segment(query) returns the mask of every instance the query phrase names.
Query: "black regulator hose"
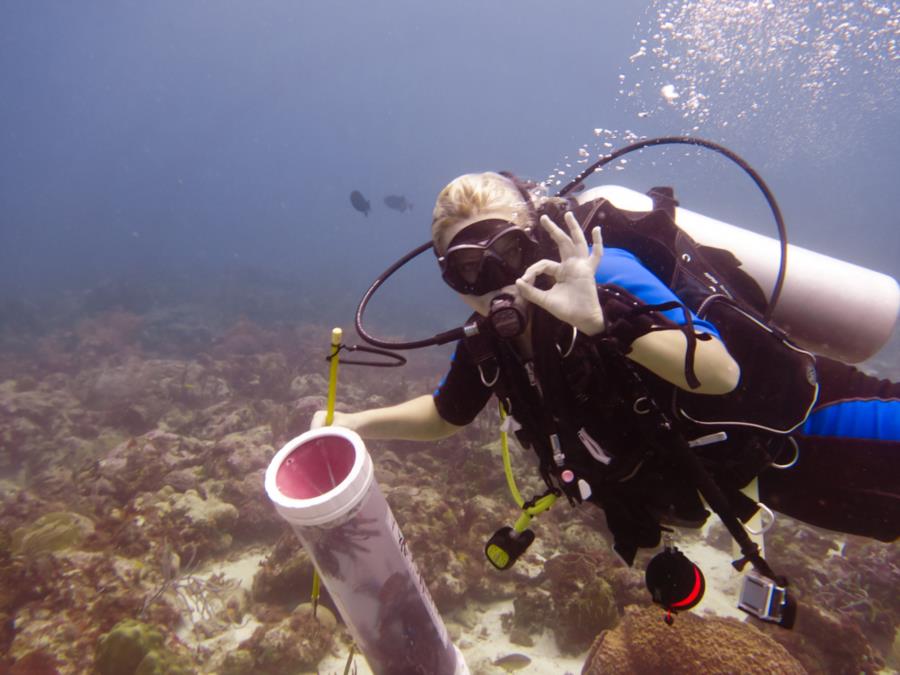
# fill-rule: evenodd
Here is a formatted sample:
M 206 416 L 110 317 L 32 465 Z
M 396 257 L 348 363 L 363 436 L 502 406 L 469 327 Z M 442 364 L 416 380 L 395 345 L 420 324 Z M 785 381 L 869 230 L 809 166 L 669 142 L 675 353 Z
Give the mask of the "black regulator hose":
M 663 145 L 678 144 L 693 145 L 706 148 L 719 153 L 731 160 L 747 173 L 764 195 L 776 222 L 780 244 L 780 262 L 775 284 L 763 318 L 765 322 L 769 323 L 782 291 L 786 269 L 788 243 L 786 229 L 780 209 L 774 196 L 760 175 L 742 158 L 727 148 L 717 143 L 699 138 L 687 136 L 667 136 L 642 140 L 618 149 L 589 166 L 557 192 L 557 197 L 563 197 L 578 186 L 589 176 L 607 164 L 629 153 L 649 147 Z
M 443 344 L 461 339 L 475 327 L 473 326 L 461 326 L 425 339 L 405 342 L 391 342 L 373 337 L 363 328 L 362 321 L 365 310 L 372 296 L 382 284 L 400 268 L 408 262 L 433 246 L 432 242 L 428 241 L 414 249 L 393 264 L 379 276 L 375 280 L 367 290 L 360 301 L 356 312 L 355 323 L 356 329 L 361 338 L 374 346 L 386 349 L 397 350 L 415 349 L 423 347 Z
M 769 323 L 781 293 L 785 275 L 788 243 L 785 225 L 776 200 L 761 176 L 743 159 L 722 145 L 702 139 L 688 136 L 669 136 L 642 140 L 621 148 L 602 158 L 585 169 L 557 193 L 557 197 L 563 197 L 574 189 L 593 173 L 609 163 L 629 153 L 653 146 L 673 144 L 695 145 L 716 151 L 734 162 L 748 174 L 762 192 L 774 216 L 778 230 L 781 251 L 778 274 L 763 319 Z M 357 309 L 355 323 L 358 334 L 367 342 L 377 347 L 393 350 L 414 349 L 456 341 L 478 331 L 477 325 L 473 323 L 446 331 L 428 338 L 405 342 L 393 342 L 373 337 L 363 328 L 362 321 L 364 313 L 372 296 L 382 284 L 402 266 L 433 246 L 432 242 L 428 241 L 409 252 L 376 278 L 361 299 Z

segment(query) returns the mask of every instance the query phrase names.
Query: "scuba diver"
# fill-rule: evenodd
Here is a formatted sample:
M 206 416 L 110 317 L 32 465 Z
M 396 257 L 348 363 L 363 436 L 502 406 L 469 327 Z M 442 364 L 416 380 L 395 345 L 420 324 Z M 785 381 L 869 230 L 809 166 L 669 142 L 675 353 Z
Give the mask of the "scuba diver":
M 653 235 L 673 224 L 675 198 L 667 188 L 654 188 L 653 222 L 641 233 L 630 218 L 602 199 L 580 202 L 572 197 L 548 197 L 539 186 L 503 173 L 460 175 L 440 192 L 433 212 L 432 245 L 444 280 L 475 313 L 470 322 L 480 328 L 459 339 L 449 370 L 433 392 L 390 407 L 334 414 L 334 423 L 356 431 L 364 439 L 436 440 L 450 436 L 473 421 L 494 394 L 521 446 L 535 451 L 549 493 L 566 497 L 572 505 L 590 501 L 602 509 L 617 552 L 630 566 L 639 548 L 658 546 L 668 525 L 700 527 L 713 509 L 738 543 L 746 561 L 766 577 L 776 578 L 742 527 L 761 507 L 741 490 L 758 477 L 760 499 L 782 513 L 831 529 L 893 542 L 900 532 L 900 384 L 869 377 L 851 366 L 792 347 L 741 309 L 765 304 L 765 295 L 734 259 L 729 279 L 717 278 L 698 265 L 712 254 L 698 246 L 679 252 L 685 241 Z M 749 341 L 723 339 L 726 325 L 731 333 L 759 332 Z M 725 309 L 706 312 L 710 300 L 729 299 Z M 324 410 L 313 415 L 312 428 L 324 424 Z

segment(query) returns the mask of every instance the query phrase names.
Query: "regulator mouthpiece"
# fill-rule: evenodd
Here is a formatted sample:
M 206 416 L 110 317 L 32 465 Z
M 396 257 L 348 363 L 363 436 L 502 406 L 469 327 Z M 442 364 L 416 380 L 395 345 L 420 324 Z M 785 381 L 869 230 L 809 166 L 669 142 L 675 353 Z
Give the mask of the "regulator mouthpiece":
M 527 321 L 525 313 L 518 305 L 514 296 L 508 293 L 501 293 L 491 300 L 490 310 L 487 319 L 494 333 L 502 339 L 511 339 L 519 336 L 524 332 Z

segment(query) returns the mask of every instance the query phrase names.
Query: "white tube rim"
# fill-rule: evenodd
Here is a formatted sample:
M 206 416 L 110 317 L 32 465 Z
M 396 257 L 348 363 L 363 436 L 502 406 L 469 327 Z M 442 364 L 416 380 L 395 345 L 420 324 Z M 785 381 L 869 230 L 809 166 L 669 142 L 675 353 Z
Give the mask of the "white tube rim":
M 293 525 L 306 526 L 322 525 L 339 519 L 358 505 L 368 490 L 374 478 L 373 466 L 368 452 L 360 436 L 352 430 L 337 426 L 329 426 L 310 430 L 290 440 L 275 454 L 266 471 L 264 489 L 280 514 Z M 337 436 L 351 443 L 355 454 L 353 464 L 347 476 L 336 486 L 324 494 L 307 499 L 299 499 L 286 496 L 277 486 L 276 479 L 278 471 L 285 459 L 299 446 L 311 440 L 328 436 Z

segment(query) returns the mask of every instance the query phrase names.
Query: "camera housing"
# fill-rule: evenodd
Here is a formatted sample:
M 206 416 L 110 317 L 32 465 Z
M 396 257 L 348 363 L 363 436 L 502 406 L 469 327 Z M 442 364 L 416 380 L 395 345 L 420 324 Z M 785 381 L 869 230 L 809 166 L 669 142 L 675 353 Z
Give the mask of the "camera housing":
M 750 571 L 744 577 L 738 603 L 738 608 L 761 620 L 777 624 L 785 628 L 792 628 L 796 614 L 796 603 L 789 595 L 786 586 L 779 585 L 776 581 L 765 577 L 754 571 Z

